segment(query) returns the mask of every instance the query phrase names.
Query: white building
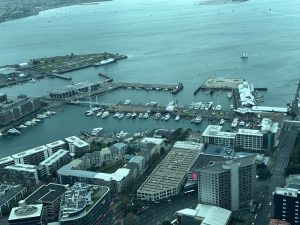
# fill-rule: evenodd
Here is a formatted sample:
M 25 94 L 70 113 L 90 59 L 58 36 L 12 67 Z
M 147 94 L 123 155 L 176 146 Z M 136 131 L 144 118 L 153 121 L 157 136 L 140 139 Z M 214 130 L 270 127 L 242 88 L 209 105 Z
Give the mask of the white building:
M 230 161 L 216 163 L 200 169 L 198 171 L 198 199 L 200 203 L 213 205 L 232 210 L 234 211 L 239 209 L 242 205 L 249 205 L 250 201 L 254 198 L 254 194 L 256 174 L 256 167 L 255 163 L 256 155 L 250 155 L 250 156 L 237 159 L 229 160 Z
M 180 218 L 180 224 L 185 225 L 195 224 L 204 225 L 228 225 L 230 221 L 230 219 L 232 212 L 229 210 L 215 206 L 210 205 L 198 204 L 196 208 L 194 209 L 187 208 L 180 210 L 176 212 L 177 217 Z
M 59 168 L 71 161 L 71 158 L 68 151 L 61 149 L 57 151 L 52 155 L 51 156 L 40 163 L 40 166 L 43 166 L 45 169 L 47 177 L 48 176 L 54 175 Z
M 145 166 L 145 160 L 143 156 L 135 156 L 128 162 L 131 163 L 136 163 L 138 166 L 138 173 L 141 174 L 144 172 Z
M 235 146 L 235 142 L 236 134 L 232 132 L 225 132 L 221 131 L 222 127 L 223 126 L 212 125 L 208 125 L 202 135 L 203 142 L 207 144 L 212 144 L 221 145 L 225 147 L 232 148 L 236 147 Z
M 18 164 L 14 165 L 6 166 L 5 169 L 6 173 L 12 178 L 15 178 L 17 182 L 18 181 L 22 181 L 26 182 L 30 181 L 35 183 L 39 183 L 38 173 L 37 168 L 35 165 L 21 164 Z
M 49 155 L 51 155 L 56 152 L 60 149 L 65 149 L 66 147 L 66 143 L 64 141 L 60 140 L 47 144 L 46 145 L 47 149 L 48 147 Z
M 72 136 L 65 139 L 68 144 L 67 147 L 70 152 L 76 154 L 74 155 L 79 155 L 90 151 L 90 145 L 86 142 L 75 136 Z
M 0 160 L 0 168 L 4 168 L 9 165 L 13 165 L 15 164 L 14 159 L 10 156 L 2 158 Z
M 14 158 L 15 164 L 26 164 L 37 165 L 44 160 L 49 157 L 49 155 L 48 148 L 44 145 L 38 147 L 25 151 L 12 155 L 13 160 Z
M 243 148 L 244 149 L 248 149 L 259 150 L 263 149 L 263 135 L 261 131 L 260 130 L 244 129 L 238 129 L 236 141 L 236 145 Z

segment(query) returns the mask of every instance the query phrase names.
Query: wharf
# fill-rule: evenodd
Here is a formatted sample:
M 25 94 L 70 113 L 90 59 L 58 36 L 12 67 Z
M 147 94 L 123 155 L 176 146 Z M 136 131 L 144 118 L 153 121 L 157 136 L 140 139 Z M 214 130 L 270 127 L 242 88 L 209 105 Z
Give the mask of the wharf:
M 98 75 L 99 76 L 105 79 L 106 82 L 112 82 L 113 80 L 113 78 L 99 72 Z
M 177 85 L 159 84 L 152 84 L 134 83 L 116 83 L 116 85 L 120 87 L 117 88 L 135 89 L 140 90 L 138 89 L 150 90 L 165 91 L 169 91 L 173 94 L 176 94 L 180 92 L 183 88 L 183 84 L 181 83 L 180 83 Z
M 72 80 L 72 78 L 71 77 L 56 73 L 52 73 L 51 76 L 52 76 L 63 79 L 68 80 Z

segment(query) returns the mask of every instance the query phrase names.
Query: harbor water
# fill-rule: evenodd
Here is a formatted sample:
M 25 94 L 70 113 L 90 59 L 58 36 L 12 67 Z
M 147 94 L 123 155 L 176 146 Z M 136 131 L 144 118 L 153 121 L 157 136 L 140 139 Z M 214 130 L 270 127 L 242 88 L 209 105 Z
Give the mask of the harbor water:
M 96 68 L 90 68 L 66 74 L 72 77 L 72 81 L 57 79 L 44 79 L 33 83 L 29 82 L 17 86 L 0 89 L 0 91 L 11 96 L 22 94 L 33 96 L 46 95 L 48 91 L 81 81 L 99 81 L 98 71 L 112 77 L 117 82 L 129 82 L 175 84 L 182 82 L 184 86 L 183 91 L 174 96 L 163 91 L 121 90 L 96 97 L 97 101 L 116 103 L 131 99 L 133 103 L 144 103 L 154 101 L 164 105 L 173 100 L 177 100 L 179 105 L 188 105 L 192 102 L 204 102 L 212 100 L 215 104 L 220 103 L 225 109 L 229 109 L 230 102 L 226 92 L 221 92 L 219 96 L 200 93 L 194 96 L 193 92 L 209 77 L 245 78 L 257 87 L 267 87 L 269 91 L 262 93 L 264 100 L 263 105 L 283 107 L 292 100 L 299 78 L 300 34 L 300 2 L 296 0 L 285 1 L 281 0 L 252 0 L 240 2 L 209 0 L 204 4 L 195 4 L 196 0 L 134 0 L 130 1 L 115 0 L 91 5 L 78 5 L 44 11 L 37 15 L 0 24 L 0 65 L 22 63 L 34 58 L 68 54 L 73 53 L 78 54 L 102 52 L 120 53 L 128 56 L 128 59 Z M 207 124 L 212 122 L 204 121 L 197 126 L 183 120 L 175 122 L 173 118 L 166 122 L 156 121 L 151 118 L 145 120 L 113 119 L 112 115 L 105 119 L 83 116 L 89 106 L 72 106 L 68 105 L 59 109 L 56 115 L 33 127 L 23 130 L 21 136 L 0 137 L 0 157 L 9 155 L 76 134 L 83 130 L 88 131 L 95 127 L 103 127 L 106 132 L 125 130 L 132 132 L 141 131 L 157 128 L 166 128 L 189 127 L 195 130 L 203 130 Z M 248 59 L 242 61 L 240 57 L 243 52 L 248 52 Z

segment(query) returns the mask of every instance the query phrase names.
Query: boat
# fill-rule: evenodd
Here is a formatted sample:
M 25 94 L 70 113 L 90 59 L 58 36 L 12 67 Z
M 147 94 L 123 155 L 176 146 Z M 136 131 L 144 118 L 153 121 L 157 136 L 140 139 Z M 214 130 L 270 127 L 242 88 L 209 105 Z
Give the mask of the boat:
M 48 117 L 48 115 L 44 114 L 38 114 L 37 117 L 37 119 L 44 119 Z
M 238 125 L 238 118 L 234 118 L 233 123 L 232 121 L 231 127 L 234 128 Z
M 225 122 L 225 120 L 223 119 L 220 120 L 220 125 L 223 125 Z
M 207 102 L 204 109 L 207 110 L 208 110 L 212 107 L 213 103 L 212 101 L 208 102 Z
M 101 111 L 97 113 L 96 116 L 98 117 L 102 115 L 102 112 Z
M 130 112 L 126 114 L 125 118 L 130 118 L 132 116 L 132 112 L 131 114 Z
M 89 110 L 85 112 L 85 114 L 86 116 L 90 116 L 94 114 L 95 113 L 91 110 Z
M 139 117 L 140 119 L 143 118 L 143 113 L 139 113 L 138 119 Z
M 18 129 L 22 129 L 27 128 L 27 126 L 22 124 L 17 127 Z
M 148 104 L 151 106 L 156 106 L 157 104 L 157 102 L 153 102 L 155 101 L 151 102 Z
M 232 105 L 229 106 L 231 107 L 229 108 L 234 109 L 234 106 Z
M 115 135 L 117 136 L 115 137 L 119 138 L 123 138 L 127 136 L 128 134 L 128 132 L 121 131 Z
M 215 108 L 216 111 L 220 111 L 222 108 L 222 106 L 221 105 L 217 105 Z
M 148 112 L 147 112 L 143 115 L 143 119 L 147 119 L 149 116 Z
M 31 121 L 28 121 L 23 124 L 26 126 L 32 126 L 33 125 Z
M 248 59 L 248 53 L 244 52 L 245 53 L 242 53 L 241 59 Z
M 232 92 L 230 90 L 228 93 L 227 91 L 227 96 L 228 98 L 232 98 Z
M 134 111 L 131 115 L 131 119 L 132 117 L 133 119 L 137 117 L 137 113 L 135 112 Z
M 245 126 L 245 122 L 244 121 L 240 121 L 239 124 L 239 126 Z
M 102 60 L 99 62 L 94 64 L 94 66 L 99 66 L 114 62 L 116 60 L 113 58 L 107 58 L 109 59 Z
M 31 122 L 32 126 L 35 125 L 36 125 L 36 123 L 35 119 L 33 119 L 29 122 Z
M 118 119 L 122 119 L 124 117 L 124 113 L 120 113 L 118 117 Z
M 108 111 L 104 111 L 101 117 L 104 118 L 108 117 L 110 114 Z
M 247 124 L 246 122 L 246 127 L 249 127 L 251 123 L 249 121 Z
M 202 119 L 202 117 L 200 116 L 196 116 L 195 120 L 194 118 L 194 123 L 198 124 L 201 123 Z
M 200 106 L 200 110 L 204 110 L 205 108 L 205 104 L 202 103 Z
M 138 138 L 138 137 L 142 137 L 144 135 L 142 133 L 136 132 L 138 133 L 134 133 L 133 136 L 133 137 Z
M 131 100 L 125 100 L 124 104 L 127 105 L 129 105 L 131 102 Z
M 161 113 L 157 112 L 156 114 L 155 112 L 154 119 L 158 120 L 161 116 Z
M 166 114 L 164 117 L 165 122 L 166 121 L 170 119 L 171 118 L 170 114 Z
M 91 133 L 92 136 L 96 136 L 102 132 L 103 128 L 99 127 L 100 128 L 94 128 Z
M 113 117 L 116 118 L 118 118 L 120 114 L 120 112 L 116 112 Z
M 180 116 L 178 115 L 176 115 L 175 120 L 175 121 L 179 121 L 180 120 Z
M 16 135 L 20 135 L 21 133 L 21 132 L 14 128 L 10 128 L 12 129 L 9 129 L 7 133 L 9 134 Z
M 41 122 L 42 120 L 35 118 L 32 120 L 36 122 Z
M 36 81 L 35 77 L 34 79 L 33 77 L 31 80 L 32 83 L 35 83 Z

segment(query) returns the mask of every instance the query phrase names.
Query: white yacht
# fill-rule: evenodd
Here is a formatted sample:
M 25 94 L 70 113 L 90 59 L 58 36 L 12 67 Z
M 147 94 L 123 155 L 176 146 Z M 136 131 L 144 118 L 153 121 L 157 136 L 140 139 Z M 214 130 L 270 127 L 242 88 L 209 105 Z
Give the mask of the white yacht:
M 125 117 L 126 118 L 128 119 L 129 118 L 132 116 L 132 113 L 128 112 Z
M 217 105 L 215 108 L 216 111 L 220 111 L 222 108 L 222 106 L 221 105 Z
M 233 123 L 232 121 L 231 127 L 234 128 L 238 125 L 238 118 L 234 118 Z
M 155 112 L 154 119 L 158 120 L 161 116 L 161 113 L 157 112 L 156 114 Z
M 118 117 L 118 119 L 122 119 L 124 117 L 124 113 L 120 113 Z
M 98 117 L 102 115 L 102 112 L 101 111 L 97 113 L 96 116 Z
M 223 125 L 225 122 L 225 120 L 223 119 L 220 120 L 220 125 Z
M 22 129 L 27 128 L 27 126 L 22 124 L 20 125 L 16 128 Z
M 180 116 L 178 115 L 176 115 L 175 120 L 175 121 L 179 121 L 180 120 Z
M 143 119 L 147 119 L 149 116 L 150 115 L 146 112 L 143 116 Z
M 124 104 L 127 105 L 129 105 L 131 102 L 131 100 L 125 100 Z
M 166 121 L 170 119 L 171 118 L 170 114 L 166 114 L 164 117 L 165 122 Z
M 132 117 L 133 119 L 137 117 L 137 113 L 135 112 L 134 111 L 131 115 L 131 119 Z
M 143 113 L 139 113 L 138 119 L 139 117 L 140 119 L 143 118 Z
M 195 120 L 194 118 L 194 123 L 198 124 L 201 123 L 202 119 L 202 117 L 200 116 L 196 116 Z
M 103 130 L 103 128 L 99 127 L 101 128 L 94 128 L 91 133 L 92 136 L 96 136 L 102 132 Z
M 32 126 L 33 125 L 31 121 L 28 121 L 23 124 L 26 126 Z
M 114 62 L 116 60 L 113 58 L 109 58 L 107 59 L 102 60 L 99 62 L 94 64 L 94 66 L 99 66 Z
M 207 110 L 208 110 L 212 107 L 213 103 L 214 102 L 211 101 L 207 102 L 204 109 Z
M 230 90 L 228 93 L 227 91 L 227 96 L 228 98 L 232 98 L 232 92 Z
M 245 122 L 243 120 L 239 122 L 239 126 L 245 126 Z
M 104 118 L 108 117 L 110 114 L 108 111 L 104 111 L 101 117 Z
M 95 113 L 91 110 L 89 110 L 85 112 L 85 115 L 87 116 L 91 116 Z
M 233 111 L 234 107 L 233 104 L 232 106 L 231 104 L 230 107 Z
M 116 118 L 118 118 L 120 114 L 120 112 L 116 112 L 113 117 Z
M 248 59 L 248 54 L 249 53 L 246 52 L 242 53 L 241 59 Z
M 20 135 L 21 133 L 21 132 L 14 128 L 12 128 L 8 130 L 8 134 L 16 135 Z

